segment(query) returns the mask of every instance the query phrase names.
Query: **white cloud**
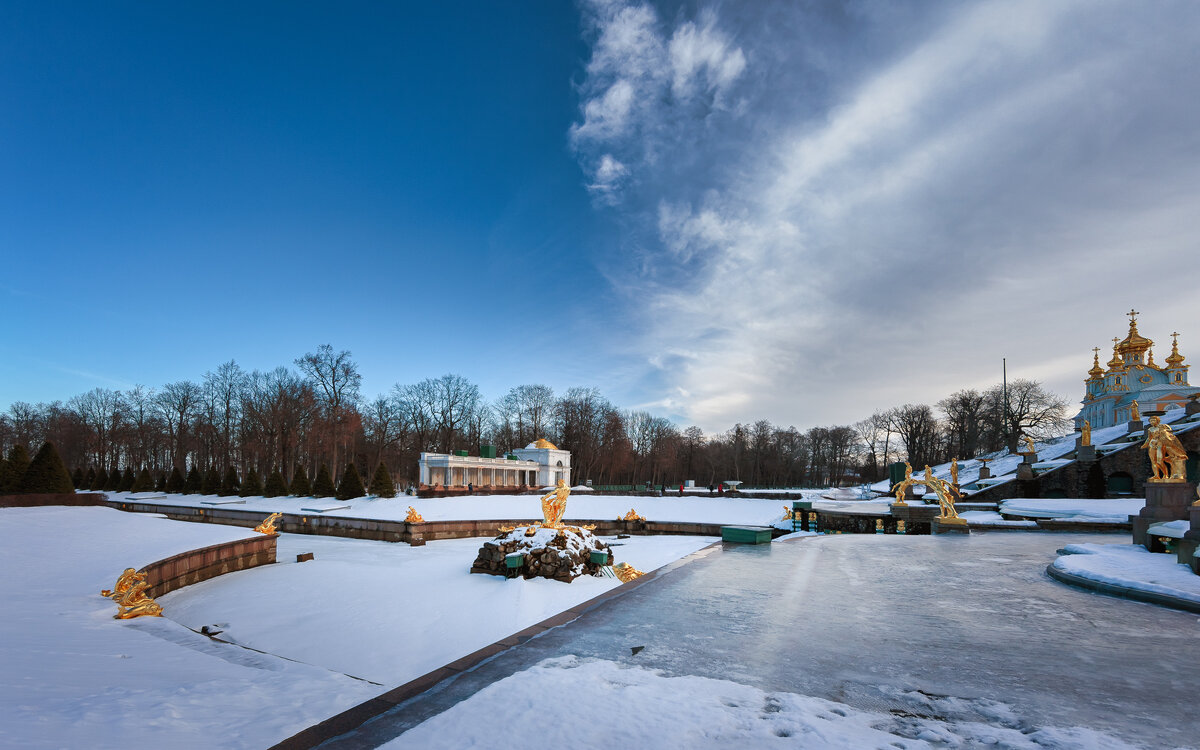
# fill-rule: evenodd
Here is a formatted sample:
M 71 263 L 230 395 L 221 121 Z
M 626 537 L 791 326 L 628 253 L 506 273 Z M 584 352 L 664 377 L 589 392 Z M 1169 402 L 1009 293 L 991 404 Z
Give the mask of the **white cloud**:
M 633 343 L 646 352 L 687 351 L 690 357 L 660 357 L 647 403 L 667 403 L 709 431 L 760 418 L 800 425 L 854 421 L 876 409 L 908 401 L 934 401 L 963 386 L 991 384 L 1007 356 L 1011 375 L 1034 374 L 1073 399 L 1090 361 L 1090 348 L 1123 331 L 1120 314 L 1134 304 L 1167 332 L 1173 325 L 1200 344 L 1200 306 L 1186 290 L 1200 281 L 1200 270 L 1184 261 L 1194 250 L 1193 219 L 1200 210 L 1200 107 L 1194 94 L 1194 71 L 1200 62 L 1200 5 L 1008 1 L 887 7 L 878 21 L 867 10 L 848 22 L 788 3 L 701 11 L 668 25 L 646 6 L 608 2 L 592 10 L 595 40 L 573 142 L 593 184 L 623 194 L 618 209 L 640 254 L 615 281 L 642 302 L 642 328 Z M 593 113 L 623 81 L 633 93 L 618 130 Z M 796 44 L 796 29 L 806 29 L 805 45 Z

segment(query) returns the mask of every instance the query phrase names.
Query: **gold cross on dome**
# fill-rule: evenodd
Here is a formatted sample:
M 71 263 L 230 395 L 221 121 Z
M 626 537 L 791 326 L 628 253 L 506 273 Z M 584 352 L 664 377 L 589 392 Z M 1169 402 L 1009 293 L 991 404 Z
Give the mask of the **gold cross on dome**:
M 1094 347 L 1093 350 L 1096 356 L 1098 356 L 1098 351 L 1099 353 L 1100 349 L 1099 347 Z
M 1177 345 L 1177 339 L 1180 334 L 1178 332 L 1174 332 L 1171 334 L 1173 338 L 1173 343 Z
M 1131 318 L 1131 322 L 1136 322 L 1136 316 L 1140 314 L 1140 312 L 1135 310 L 1132 307 L 1130 312 L 1125 314 Z

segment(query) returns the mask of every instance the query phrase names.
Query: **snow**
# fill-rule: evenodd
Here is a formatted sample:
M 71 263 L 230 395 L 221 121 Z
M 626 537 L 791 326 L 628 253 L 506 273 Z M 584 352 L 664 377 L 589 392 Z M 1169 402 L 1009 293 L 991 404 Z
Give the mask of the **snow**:
M 483 539 L 434 541 L 423 547 L 329 537 L 283 534 L 278 542 L 278 564 L 228 574 L 160 597 L 165 617 L 115 621 L 116 606 L 98 592 L 112 586 L 121 571 L 199 547 L 255 535 L 245 528 L 171 521 L 153 514 L 131 514 L 99 506 L 0 509 L 0 565 L 6 573 L 0 593 L 7 605 L 0 636 L 0 746 L 30 748 L 143 746 L 265 748 L 315 723 L 619 585 L 615 579 L 583 577 L 570 584 L 547 580 L 506 579 L 467 572 Z M 617 559 L 649 572 L 718 540 L 704 537 L 660 536 L 606 540 Z M 206 624 L 224 632 L 218 636 L 264 653 L 193 633 Z M 315 552 L 315 561 L 291 562 L 302 552 Z
M 1127 523 L 1129 515 L 1136 515 L 1145 505 L 1145 498 L 1093 499 L 1076 499 L 1039 498 L 1035 499 L 1014 499 L 1002 501 L 1000 508 L 1001 514 L 1038 518 L 1051 518 L 1068 520 L 1114 522 Z
M 411 504 L 426 521 L 539 519 L 543 516 L 537 495 L 475 495 L 439 498 L 417 498 L 402 495 L 395 498 L 362 497 L 353 500 L 353 509 L 344 504 L 324 503 L 309 498 L 283 497 L 272 498 L 248 497 L 238 509 L 260 511 L 265 516 L 271 512 L 297 513 L 326 505 L 333 509 L 323 510 L 323 515 L 403 521 Z M 782 516 L 785 507 L 791 508 L 791 501 L 722 496 L 700 497 L 669 495 L 664 497 L 573 495 L 568 500 L 563 522 L 621 518 L 632 508 L 650 521 L 676 521 L 709 524 L 735 524 L 768 525 Z M 203 507 L 216 496 L 170 494 L 155 503 L 185 507 Z M 120 502 L 130 498 L 124 493 L 107 493 L 111 501 Z
M 999 512 L 991 511 L 960 511 L 958 515 L 969 523 L 971 527 L 1024 528 L 1037 528 L 1037 522 L 1028 520 L 1004 520 Z
M 900 715 L 867 712 L 824 699 L 787 692 L 770 692 L 734 682 L 690 675 L 670 677 L 659 671 L 569 655 L 549 659 L 482 689 L 472 697 L 414 727 L 382 747 L 392 750 L 528 747 L 569 748 L 655 748 L 659 750 L 697 750 L 736 747 L 792 747 L 813 750 L 874 748 L 1001 747 L 1013 750 L 1117 750 L 1133 746 L 1086 728 L 1030 728 L 1009 706 L 991 701 L 987 707 L 995 722 L 945 721 L 921 717 L 940 713 L 927 696 L 907 692 L 898 696 L 912 705 Z M 554 696 L 567 696 L 567 705 L 576 708 L 574 720 L 553 711 L 565 703 Z
M 1064 548 L 1065 555 L 1058 557 L 1052 564 L 1056 569 L 1096 581 L 1144 591 L 1165 594 L 1190 601 L 1200 603 L 1200 576 L 1194 574 L 1188 566 L 1178 563 L 1174 554 L 1150 553 L 1144 547 L 1137 545 L 1073 544 Z

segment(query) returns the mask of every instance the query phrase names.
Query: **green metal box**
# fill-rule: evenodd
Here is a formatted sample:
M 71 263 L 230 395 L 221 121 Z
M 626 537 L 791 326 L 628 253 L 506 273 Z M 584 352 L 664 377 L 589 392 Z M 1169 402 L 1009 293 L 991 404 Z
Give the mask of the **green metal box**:
M 487 445 L 480 445 L 480 456 L 484 458 L 496 458 L 497 450 L 495 446 Z
M 721 529 L 723 541 L 728 542 L 756 544 L 771 543 L 771 527 L 759 526 L 723 526 Z
M 524 553 L 514 552 L 505 556 L 505 564 L 507 569 L 517 569 L 523 567 L 525 563 L 525 557 Z
M 590 553 L 590 562 L 594 564 L 603 565 L 608 565 L 609 555 L 607 552 L 597 550 L 592 550 Z
M 468 451 L 464 450 L 455 450 L 454 455 L 462 457 L 464 457 L 468 456 Z

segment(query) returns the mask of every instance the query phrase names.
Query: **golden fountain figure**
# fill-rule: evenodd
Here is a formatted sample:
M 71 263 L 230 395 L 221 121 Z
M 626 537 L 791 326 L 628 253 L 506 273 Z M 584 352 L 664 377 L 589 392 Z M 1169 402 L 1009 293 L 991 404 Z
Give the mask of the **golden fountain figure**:
M 1092 446 L 1091 435 L 1091 428 L 1089 420 L 1085 420 L 1081 432 L 1081 446 Z
M 1147 450 L 1153 473 L 1148 482 L 1181 483 L 1186 482 L 1186 470 L 1187 452 L 1169 425 L 1162 424 L 1158 416 L 1151 416 L 1145 430 L 1146 440 L 1140 447 Z
M 950 471 L 951 479 L 950 484 L 956 488 L 959 486 L 959 475 L 958 460 L 956 457 L 952 459 Z
M 423 517 L 416 511 L 414 507 L 410 505 L 405 520 L 406 523 L 423 523 L 424 521 Z
M 940 509 L 940 514 L 937 520 L 944 525 L 966 525 L 966 521 L 959 517 L 954 505 L 954 488 L 944 480 L 933 478 L 930 466 L 926 465 L 923 483 L 926 487 L 934 492 L 938 498 Z
M 644 572 L 637 569 L 624 561 L 615 565 L 613 570 L 618 579 L 623 583 L 626 583 L 644 575 Z
M 903 500 L 907 490 L 912 486 L 921 483 L 912 478 L 912 468 L 909 462 L 905 461 L 905 475 L 904 479 L 897 483 L 892 489 L 897 499 L 893 505 L 904 506 L 908 504 Z
M 541 497 L 541 503 L 544 519 L 543 527 L 556 529 L 562 527 L 561 520 L 564 514 L 570 490 L 564 479 L 559 479 L 554 490 Z
M 1140 408 L 1137 400 L 1136 399 L 1132 401 L 1131 408 L 1131 421 L 1140 421 L 1141 417 Z
M 1036 449 L 1032 440 L 1028 435 L 1022 437 L 1026 445 L 1026 453 L 1032 455 L 1036 454 Z
M 265 534 L 274 534 L 278 532 L 275 525 L 282 517 L 282 513 L 276 512 L 269 515 L 264 521 L 254 528 L 254 531 Z
M 127 568 L 118 579 L 114 589 L 102 591 L 102 595 L 112 598 L 118 605 L 118 614 L 114 615 L 114 619 L 131 619 L 143 616 L 161 616 L 162 606 L 144 593 L 149 586 L 144 572 L 136 572 L 131 568 Z
M 637 513 L 635 509 L 631 508 L 629 512 L 623 516 L 620 520 L 627 521 L 645 521 L 646 519 L 642 516 Z

